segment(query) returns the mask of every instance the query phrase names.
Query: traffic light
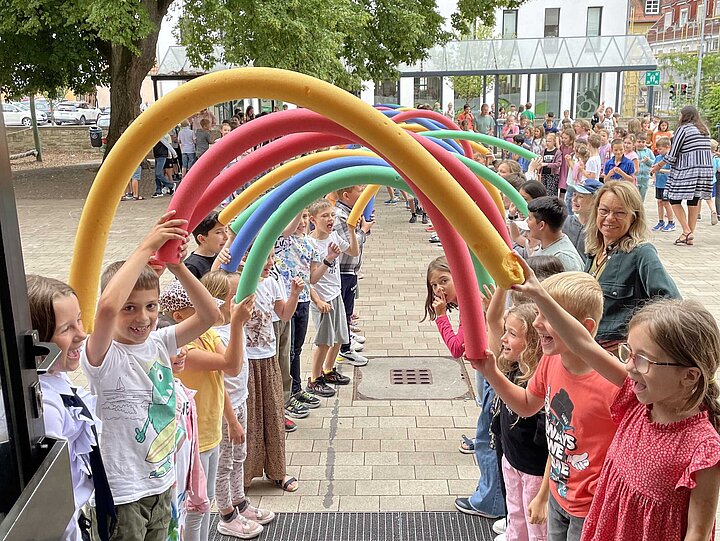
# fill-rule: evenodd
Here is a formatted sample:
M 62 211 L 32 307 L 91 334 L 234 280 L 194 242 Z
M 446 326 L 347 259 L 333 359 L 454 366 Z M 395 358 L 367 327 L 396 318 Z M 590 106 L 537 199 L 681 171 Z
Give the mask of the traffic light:
M 686 96 L 687 94 L 688 89 L 688 85 L 684 83 L 680 85 L 681 92 L 681 96 Z
M 670 100 L 675 100 L 676 96 L 676 89 L 674 84 L 671 84 L 669 88 L 669 96 Z

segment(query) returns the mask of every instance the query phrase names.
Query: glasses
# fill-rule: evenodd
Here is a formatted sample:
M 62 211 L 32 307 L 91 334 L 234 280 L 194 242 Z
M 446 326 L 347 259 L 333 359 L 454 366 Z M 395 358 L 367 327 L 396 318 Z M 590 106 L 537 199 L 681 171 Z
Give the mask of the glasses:
M 619 360 L 626 365 L 632 358 L 636 371 L 641 374 L 647 374 L 651 365 L 660 366 L 685 366 L 679 363 L 665 362 L 659 362 L 653 361 L 640 354 L 633 353 L 627 342 L 619 345 L 618 356 Z
M 619 220 L 623 220 L 627 217 L 629 213 L 625 211 L 613 211 L 609 209 L 602 207 L 598 207 L 597 213 L 600 217 L 605 218 L 612 215 Z

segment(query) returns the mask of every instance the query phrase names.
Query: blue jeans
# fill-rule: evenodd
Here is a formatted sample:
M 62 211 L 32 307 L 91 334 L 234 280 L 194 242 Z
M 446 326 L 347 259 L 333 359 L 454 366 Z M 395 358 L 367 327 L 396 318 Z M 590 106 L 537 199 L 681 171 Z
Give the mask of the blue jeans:
M 196 154 L 195 152 L 192 153 L 182 153 L 182 158 L 183 164 L 186 170 L 189 171 L 194 163 L 197 161 Z
M 549 499 L 547 522 L 547 527 L 548 541 L 579 541 L 584 523 L 584 518 L 572 516 L 559 505 L 551 493 Z
M 572 199 L 573 195 L 575 192 L 574 188 L 567 186 L 566 188 L 565 201 L 566 207 L 568 211 L 568 215 L 571 216 L 574 214 L 572 208 Z
M 162 188 L 165 187 L 171 189 L 175 186 L 170 182 L 167 179 L 164 175 L 164 168 L 167 157 L 159 157 L 155 159 L 155 178 L 156 188 L 155 193 L 162 193 Z
M 480 374 L 476 371 L 476 380 L 479 384 L 482 379 L 482 385 L 478 385 L 478 389 L 481 394 L 481 411 L 478 418 L 475 442 L 475 455 L 481 475 L 475 491 L 469 498 L 470 505 L 476 510 L 489 516 L 501 517 L 506 515 L 504 498 L 502 493 L 499 467 L 495 449 L 490 449 L 490 440 L 491 408 L 495 395 L 493 390 Z

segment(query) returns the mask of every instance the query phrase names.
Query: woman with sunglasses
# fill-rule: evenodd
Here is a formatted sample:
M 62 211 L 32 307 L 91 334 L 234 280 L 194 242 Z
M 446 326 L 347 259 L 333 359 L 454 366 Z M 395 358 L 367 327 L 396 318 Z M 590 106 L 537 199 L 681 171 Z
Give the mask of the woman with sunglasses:
M 720 364 L 720 332 L 712 315 L 698 302 L 662 299 L 647 304 L 635 314 L 629 324 L 629 337 L 619 348 L 619 358 L 611 355 L 596 343 L 583 324 L 561 308 L 542 287 L 528 266 L 522 262 L 527 282 L 512 288 L 532 298 L 543 315 L 563 342 L 599 374 L 619 388 L 609 412 L 618 428 L 607 453 L 591 507 L 583 527 L 581 541 L 631 540 L 636 541 L 706 541 L 712 536 L 720 486 L 720 392 L 716 377 Z
M 597 341 L 610 352 L 616 352 L 618 345 L 627 339 L 627 324 L 636 309 L 655 297 L 681 298 L 676 285 L 665 269 L 654 246 L 648 242 L 648 229 L 643 206 L 638 189 L 631 183 L 624 181 L 609 181 L 594 194 L 594 202 L 586 226 L 586 243 L 587 261 L 585 269 L 599 281 L 604 293 L 604 309 L 596 337 Z

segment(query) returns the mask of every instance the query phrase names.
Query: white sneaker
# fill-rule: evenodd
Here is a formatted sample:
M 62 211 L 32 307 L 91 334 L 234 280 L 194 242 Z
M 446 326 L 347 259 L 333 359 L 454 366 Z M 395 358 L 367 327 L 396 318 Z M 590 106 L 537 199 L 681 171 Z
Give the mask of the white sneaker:
M 507 538 L 506 537 L 505 533 L 501 533 L 503 534 L 500 534 L 494 538 L 494 541 L 506 541 Z
M 503 518 L 498 520 L 493 523 L 492 528 L 493 532 L 497 533 L 498 534 L 504 534 L 506 530 L 507 526 L 507 522 L 506 518 Z
M 242 515 L 238 515 L 236 518 L 229 522 L 219 521 L 217 528 L 218 533 L 242 539 L 251 539 L 259 536 L 262 532 L 264 528 L 258 523 L 248 519 Z
M 351 340 L 350 346 L 351 350 L 358 352 L 362 352 L 364 348 L 364 344 Z
M 259 524 L 264 525 L 270 522 L 275 519 L 275 514 L 273 511 L 267 510 L 252 506 L 249 502 L 247 506 L 242 512 L 241 515 L 250 521 L 255 522 Z
M 350 352 L 340 352 L 336 360 L 344 361 L 354 366 L 364 366 L 368 364 L 368 359 L 356 352 L 351 350 Z
M 362 344 L 366 343 L 366 339 L 364 336 L 354 333 L 350 333 L 350 337 L 352 341 Z

